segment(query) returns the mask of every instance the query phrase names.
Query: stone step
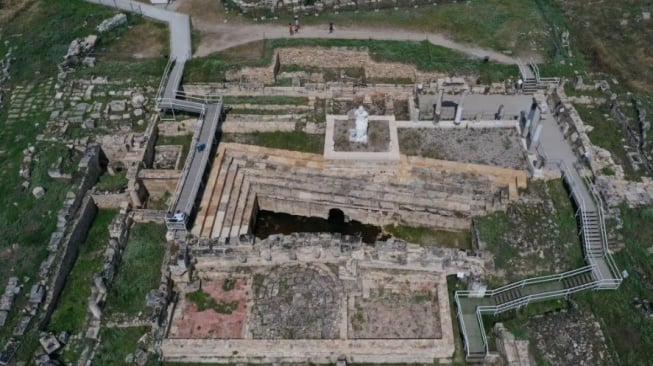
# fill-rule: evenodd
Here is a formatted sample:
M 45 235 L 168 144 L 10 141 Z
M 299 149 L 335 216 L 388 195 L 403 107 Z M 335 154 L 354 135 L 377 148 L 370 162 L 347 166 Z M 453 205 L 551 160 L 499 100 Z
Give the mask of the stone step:
M 412 210 L 418 210 L 417 207 L 422 207 L 426 210 L 434 210 L 439 208 L 463 212 L 469 212 L 474 205 L 472 197 L 465 196 L 461 197 L 451 196 L 446 199 L 437 199 L 426 196 L 416 195 L 412 192 L 407 192 L 403 193 L 395 192 L 390 193 L 381 191 L 370 190 L 377 194 L 369 198 L 361 197 L 361 192 L 354 190 L 347 192 L 336 189 L 332 191 L 315 191 L 315 185 L 304 185 L 282 180 L 261 178 L 251 179 L 251 183 L 256 183 L 260 188 L 260 192 L 273 192 L 275 196 L 292 198 L 297 197 L 309 197 L 313 201 L 331 202 L 356 206 L 369 206 L 377 209 L 383 207 L 384 204 L 396 207 L 408 204 L 412 206 L 417 206 Z M 339 195 L 338 192 L 344 192 Z
M 438 185 L 415 187 L 407 185 L 390 184 L 386 183 L 360 182 L 366 187 L 363 189 L 351 189 L 352 183 L 350 179 L 341 179 L 322 176 L 294 174 L 288 174 L 288 172 L 266 172 L 252 172 L 249 176 L 256 176 L 271 182 L 277 179 L 281 180 L 294 188 L 304 188 L 308 186 L 312 187 L 311 191 L 316 192 L 328 193 L 337 192 L 346 192 L 350 195 L 362 198 L 377 199 L 386 192 L 390 192 L 403 195 L 407 197 L 415 197 L 415 192 L 419 190 L 422 197 L 427 197 L 431 199 L 437 199 L 456 200 L 456 197 L 465 197 L 464 202 L 467 202 L 469 197 L 474 193 L 470 191 L 466 192 L 455 186 Z M 315 184 L 316 181 L 320 181 L 320 185 Z M 488 185 L 487 189 L 490 190 L 492 187 Z
M 196 217 L 194 225 L 192 229 L 192 234 L 200 237 L 202 229 L 206 222 L 206 218 L 208 213 L 208 208 L 211 201 L 214 196 L 214 192 L 217 181 L 218 174 L 224 158 L 224 154 L 218 154 L 214 160 L 210 175 L 201 202 L 207 203 L 200 208 Z
M 256 195 L 251 187 L 248 193 L 247 202 L 244 209 L 243 214 L 243 220 L 240 226 L 240 230 L 239 234 L 242 235 L 250 233 L 253 228 L 250 227 L 251 222 L 254 210 L 257 209 L 257 202 Z
M 219 171 L 216 181 L 217 182 L 207 208 L 207 215 L 200 236 L 205 237 L 210 236 L 214 226 L 216 217 L 216 213 L 220 200 L 227 172 L 233 161 L 233 157 L 225 157 L 225 159 L 219 167 L 213 168 Z
M 239 173 L 237 173 L 236 178 L 234 182 L 232 190 L 229 204 L 228 204 L 225 217 L 221 237 L 229 237 L 234 221 L 234 217 L 238 202 L 242 193 L 242 186 L 245 175 L 242 171 Z
M 215 217 L 215 221 L 211 233 L 211 237 L 220 237 L 222 233 L 223 225 L 224 224 L 228 206 L 229 206 L 233 188 L 235 180 L 239 170 L 239 164 L 240 160 L 234 159 L 234 163 L 231 164 L 228 170 L 221 193 Z
M 248 180 L 244 180 L 241 188 L 241 192 L 239 196 L 234 214 L 234 218 L 231 231 L 229 235 L 232 236 L 240 236 L 240 229 L 244 222 L 248 224 L 251 217 L 251 211 L 247 217 L 245 217 L 245 207 L 247 203 L 248 196 L 250 193 L 250 184 Z

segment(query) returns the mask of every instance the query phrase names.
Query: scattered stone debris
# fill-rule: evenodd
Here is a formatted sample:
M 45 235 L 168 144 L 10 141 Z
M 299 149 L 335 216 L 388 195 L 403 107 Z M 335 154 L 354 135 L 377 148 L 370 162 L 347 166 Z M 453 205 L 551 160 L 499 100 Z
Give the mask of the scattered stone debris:
M 571 309 L 533 317 L 527 321 L 526 325 L 532 345 L 541 354 L 543 359 L 553 365 L 585 365 L 614 364 L 611 360 L 600 325 L 590 312 Z
M 33 194 L 35 198 L 40 199 L 44 197 L 45 195 L 45 189 L 39 185 L 32 190 L 32 194 Z
M 72 41 L 65 56 L 64 57 L 64 61 L 60 64 L 60 68 L 64 71 L 74 67 L 84 60 L 86 54 L 93 50 L 96 44 L 98 37 L 95 35 L 90 35 L 82 39 L 76 39 Z
M 41 337 L 40 337 L 39 341 L 45 352 L 49 355 L 59 350 L 62 346 L 58 339 L 51 333 L 42 333 Z
M 123 13 L 119 13 L 112 17 L 113 18 L 106 19 L 99 24 L 96 29 L 99 33 L 103 33 L 109 31 L 122 25 L 127 23 L 127 16 Z
M 648 316 L 653 318 L 653 303 L 650 301 L 646 299 L 641 299 L 637 297 L 633 299 L 633 305 L 637 308 L 641 310 L 642 312 Z
M 11 309 L 12 308 L 15 296 L 21 291 L 21 286 L 18 285 L 18 277 L 10 277 L 7 285 L 5 288 L 4 294 L 0 298 L 0 327 L 4 325 L 8 316 L 8 314 Z

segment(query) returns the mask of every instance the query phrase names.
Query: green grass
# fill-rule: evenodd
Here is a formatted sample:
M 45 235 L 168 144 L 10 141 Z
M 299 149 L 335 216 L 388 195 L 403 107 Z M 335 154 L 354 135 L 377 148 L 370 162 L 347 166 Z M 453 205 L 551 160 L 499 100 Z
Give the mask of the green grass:
M 116 172 L 113 176 L 106 172 L 99 178 L 96 188 L 100 191 L 117 192 L 121 190 L 126 188 L 128 181 L 126 177 L 126 171 L 122 171 L 120 172 Z
M 218 302 L 214 299 L 207 293 L 200 289 L 199 291 L 191 292 L 186 294 L 186 298 L 192 302 L 196 305 L 199 312 L 209 310 L 213 310 L 218 313 L 223 314 L 231 314 L 235 310 L 236 310 L 239 304 L 239 301 L 223 302 L 222 301 Z
M 143 335 L 149 331 L 149 327 L 130 327 L 128 328 L 103 328 L 100 335 L 102 342 L 97 354 L 93 360 L 93 364 L 102 365 L 125 365 L 125 356 L 136 351 L 138 347 L 138 341 Z M 154 365 L 158 364 L 151 355 L 146 365 Z
M 182 147 L 181 155 L 180 160 L 182 167 L 185 162 L 190 149 L 190 145 L 192 141 L 193 135 L 191 134 L 184 134 L 186 135 L 168 136 L 157 136 L 156 146 L 171 145 L 181 145 Z
M 236 280 L 237 279 L 228 278 L 226 279 L 225 279 L 222 285 L 222 290 L 226 292 L 228 292 L 234 289 L 235 288 Z
M 304 105 L 308 104 L 308 97 L 279 96 L 273 95 L 267 95 L 265 96 L 224 96 L 223 99 L 224 104 L 228 105 L 233 104 L 265 104 L 278 105 Z
M 398 29 L 427 33 L 444 33 L 459 42 L 469 43 L 497 50 L 511 50 L 515 52 L 530 50 L 533 40 L 532 33 L 544 31 L 547 27 L 547 22 L 534 0 L 502 0 L 489 2 L 481 0 L 452 2 L 439 2 L 435 5 L 421 5 L 416 8 L 402 7 L 396 10 L 392 9 L 375 11 L 370 11 L 361 5 L 361 12 L 342 11 L 338 14 L 332 11 L 323 12 L 318 17 L 308 16 L 300 18 L 304 25 L 321 25 L 326 28 L 329 22 L 334 22 L 336 37 L 340 27 L 376 28 L 381 30 Z M 547 43 L 548 37 L 539 35 L 536 46 Z M 287 24 L 287 18 L 282 17 L 276 21 L 280 26 Z M 373 10 L 377 4 L 371 4 Z
M 559 259 L 557 266 L 567 269 L 573 269 L 584 265 L 582 250 L 578 237 L 573 207 L 561 180 L 553 180 L 545 183 L 540 181 L 531 181 L 527 192 L 521 192 L 537 197 L 536 203 L 510 202 L 506 212 L 499 211 L 473 219 L 480 240 L 486 244 L 488 249 L 494 256 L 495 268 L 505 274 L 502 284 L 521 279 L 527 275 L 533 276 L 555 272 L 554 260 Z M 527 243 L 537 248 L 536 253 L 525 254 L 520 252 L 519 243 Z
M 653 206 L 631 209 L 624 205 L 621 207 L 623 226 L 622 232 L 625 248 L 616 253 L 614 257 L 620 270 L 628 270 L 629 276 L 616 291 L 592 291 L 584 292 L 576 296 L 581 308 L 592 311 L 599 320 L 608 346 L 612 353 L 617 364 L 630 365 L 642 365 L 650 363 L 650 349 L 653 349 L 653 318 L 645 314 L 643 310 L 636 308 L 633 302 L 634 298 L 653 300 L 653 291 L 650 287 L 650 280 L 653 276 L 653 267 L 652 254 L 647 250 L 651 247 L 653 234 Z
M 608 105 L 601 105 L 593 108 L 575 103 L 574 107 L 585 124 L 591 125 L 594 128 L 588 135 L 593 144 L 608 150 L 611 154 L 614 161 L 623 167 L 626 179 L 633 180 L 639 180 L 644 171 L 634 171 L 628 159 L 626 150 L 624 147 L 627 143 L 622 132 L 621 126 L 612 116 Z
M 229 54 L 229 50 L 221 52 L 202 58 L 195 58 L 187 62 L 184 79 L 189 82 L 201 82 L 224 81 L 224 74 L 227 70 L 240 68 L 244 66 L 265 66 L 270 65 L 275 48 L 288 47 L 346 47 L 354 49 L 367 49 L 374 60 L 379 61 L 407 63 L 415 65 L 417 69 L 424 71 L 437 71 L 451 73 L 477 74 L 482 82 L 502 80 L 510 76 L 517 76 L 518 72 L 516 66 L 490 63 L 472 59 L 461 53 L 443 47 L 435 46 L 426 41 L 385 41 L 363 40 L 319 39 L 308 39 L 295 38 L 291 39 L 278 39 L 265 41 L 262 54 L 247 58 L 236 58 Z
M 324 148 L 323 135 L 311 135 L 299 131 L 285 132 L 275 131 L 277 132 L 258 132 L 247 134 L 223 134 L 220 142 L 235 142 L 247 144 L 263 146 L 273 148 L 321 154 Z
M 112 210 L 100 210 L 93 222 L 85 242 L 80 246 L 78 257 L 67 279 L 56 308 L 48 325 L 48 329 L 56 333 L 63 331 L 75 334 L 82 330 L 87 314 L 87 299 L 90 295 L 93 278 L 102 268 L 104 250 L 108 244 L 109 236 L 108 227 L 118 211 Z
M 415 227 L 393 224 L 384 226 L 384 230 L 395 237 L 409 242 L 427 246 L 458 248 L 464 250 L 471 249 L 471 235 L 470 231 L 453 231 L 439 230 L 422 227 Z
M 106 310 L 108 314 L 121 313 L 128 316 L 134 316 L 145 309 L 145 297 L 150 290 L 158 287 L 161 274 L 161 266 L 165 250 L 165 236 L 166 228 L 164 224 L 150 223 L 138 223 L 131 227 L 127 244 L 115 281 L 109 292 Z

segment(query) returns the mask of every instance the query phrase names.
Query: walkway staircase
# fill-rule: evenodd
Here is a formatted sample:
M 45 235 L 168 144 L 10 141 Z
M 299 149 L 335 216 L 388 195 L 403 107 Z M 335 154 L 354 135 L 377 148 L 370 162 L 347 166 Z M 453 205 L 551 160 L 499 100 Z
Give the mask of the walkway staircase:
M 191 113 L 198 114 L 198 124 L 191 142 L 191 149 L 188 155 L 182 171 L 182 176 L 168 208 L 168 213 L 175 213 L 180 212 L 184 213 L 184 220 L 180 220 L 169 214 L 166 218 L 166 224 L 169 230 L 181 231 L 186 232 L 191 214 L 193 214 L 197 196 L 203 183 L 211 152 L 217 143 L 216 137 L 223 112 L 222 98 L 218 96 L 195 96 L 179 91 L 183 72 L 184 62 L 177 62 L 172 58 L 167 64 L 158 89 L 156 101 L 158 109 L 163 110 L 181 111 Z
M 547 77 L 540 77 L 539 68 L 531 57 L 527 65 L 520 59 L 517 60 L 517 65 L 519 69 L 521 77 L 523 81 L 522 89 L 522 93 L 530 95 L 534 94 L 539 89 L 545 89 L 548 85 L 555 84 L 555 85 L 559 84 L 560 80 L 559 78 Z
M 455 298 L 457 316 L 463 336 L 467 362 L 483 362 L 489 352 L 488 342 L 482 319 L 483 315 L 493 315 L 523 307 L 533 302 L 566 297 L 574 293 L 590 289 L 600 290 L 607 289 L 617 289 L 622 281 L 621 275 L 608 250 L 602 210 L 602 202 L 590 183 L 582 180 L 576 171 L 570 171 L 562 161 L 557 166 L 561 169 L 564 181 L 570 188 L 572 197 L 578 208 L 576 215 L 583 243 L 587 266 L 560 274 L 532 278 L 513 283 L 494 290 L 456 291 Z

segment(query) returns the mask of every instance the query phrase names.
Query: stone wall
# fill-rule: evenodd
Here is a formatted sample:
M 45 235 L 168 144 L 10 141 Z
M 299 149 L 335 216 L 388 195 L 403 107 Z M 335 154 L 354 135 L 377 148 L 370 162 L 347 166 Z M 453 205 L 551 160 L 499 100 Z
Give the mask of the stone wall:
M 377 242 L 373 245 L 364 245 L 359 237 L 343 236 L 339 234 L 323 233 L 294 233 L 290 235 L 272 235 L 262 240 L 253 240 L 248 237 L 242 237 L 235 242 L 225 245 L 216 240 L 199 239 L 190 245 L 190 253 L 196 262 L 195 269 L 201 272 L 205 271 L 209 272 L 216 269 L 225 270 L 234 267 L 284 264 L 289 262 L 324 263 L 345 261 L 351 259 L 356 260 L 360 267 L 434 271 L 450 274 L 465 272 L 471 275 L 481 275 L 487 268 L 491 268 L 492 259 L 488 256 L 469 255 L 464 251 L 453 248 L 424 247 L 392 238 L 383 242 Z
M 138 177 L 148 192 L 150 197 L 157 198 L 162 197 L 167 191 L 171 194 L 175 192 L 178 182 L 182 172 L 181 170 L 153 169 L 143 169 L 138 172 Z
M 93 222 L 98 210 L 97 206 L 90 195 L 86 195 L 80 208 L 76 216 L 76 220 L 69 232 L 64 239 L 62 244 L 64 248 L 60 264 L 48 287 L 48 293 L 46 301 L 44 317 L 41 321 L 41 327 L 45 327 L 49 321 L 52 314 L 57 304 L 58 298 L 65 284 L 66 279 L 76 260 L 79 248 L 86 240 L 87 234 Z
M 239 10 L 244 13 L 263 17 L 277 15 L 301 14 L 306 16 L 320 13 L 324 11 L 372 11 L 380 9 L 395 9 L 399 7 L 414 7 L 420 5 L 428 5 L 440 2 L 436 0 L 359 0 L 355 1 L 345 0 L 317 0 L 313 1 L 299 0 L 266 0 L 262 1 L 258 0 L 233 0 L 233 5 Z
M 126 193 L 106 194 L 102 195 L 98 194 L 91 195 L 98 208 L 103 209 L 115 209 L 119 208 L 121 204 L 125 202 L 129 202 L 130 198 L 128 193 L 124 192 Z
M 281 48 L 277 49 L 273 60 L 279 60 L 281 65 L 296 65 L 308 68 L 340 69 L 347 68 L 360 68 L 364 69 L 365 78 L 375 80 L 409 80 L 413 82 L 427 82 L 447 76 L 442 73 L 420 71 L 413 65 L 389 62 L 378 62 L 372 59 L 367 49 L 357 50 L 352 49 L 305 47 L 298 47 L 294 48 Z M 244 81 L 271 84 L 275 82 L 275 61 L 271 65 L 264 67 L 247 67 L 229 72 L 225 76 L 227 81 Z

